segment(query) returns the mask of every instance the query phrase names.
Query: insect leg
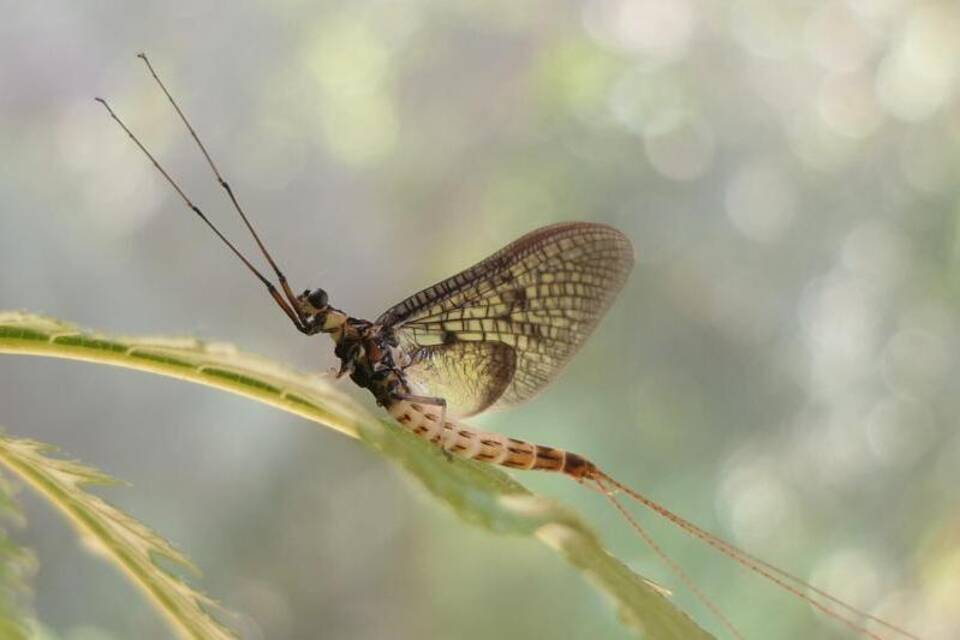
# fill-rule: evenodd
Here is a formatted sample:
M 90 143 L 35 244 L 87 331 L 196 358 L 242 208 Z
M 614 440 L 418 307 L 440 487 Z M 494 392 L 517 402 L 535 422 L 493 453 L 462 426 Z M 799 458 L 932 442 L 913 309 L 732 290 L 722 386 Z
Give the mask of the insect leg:
M 309 333 L 303 322 L 297 306 L 284 297 L 268 279 L 237 249 L 190 199 L 176 182 L 138 138 L 116 114 L 105 99 L 99 97 L 94 99 L 101 104 L 107 111 L 109 115 L 124 131 L 177 193 L 186 206 L 196 214 L 267 289 L 270 295 L 299 331 L 303 333 Z
M 232 188 L 222 175 L 205 146 L 177 102 L 159 77 L 145 53 L 140 53 L 136 56 L 143 61 L 152 77 L 165 95 L 197 145 L 213 172 L 218 182 L 227 194 L 233 206 L 277 277 L 287 304 L 286 306 L 281 303 L 279 294 L 271 293 L 288 316 L 296 316 L 294 323 L 305 334 L 305 318 L 289 285 L 287 279 L 260 238 L 240 204 Z

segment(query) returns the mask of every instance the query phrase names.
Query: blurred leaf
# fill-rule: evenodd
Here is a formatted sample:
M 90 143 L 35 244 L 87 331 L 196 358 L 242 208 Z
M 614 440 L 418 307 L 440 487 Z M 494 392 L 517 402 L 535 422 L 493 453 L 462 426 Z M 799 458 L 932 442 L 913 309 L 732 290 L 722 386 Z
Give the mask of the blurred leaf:
M 114 338 L 82 332 L 62 322 L 22 313 L 0 313 L 0 352 L 39 355 L 96 362 L 152 372 L 220 388 L 276 406 L 364 441 L 414 475 L 430 492 L 466 520 L 500 533 L 533 536 L 557 551 L 618 603 L 623 621 L 649 638 L 691 640 L 711 637 L 671 604 L 661 589 L 631 571 L 603 548 L 594 532 L 573 513 L 551 501 L 532 494 L 494 466 L 463 460 L 450 461 L 434 446 L 391 424 L 376 418 L 321 377 L 295 372 L 228 346 L 203 343 L 193 339 Z
M 13 438 L 3 435 L 0 439 L 0 463 L 32 486 L 68 517 L 88 545 L 104 555 L 126 573 L 149 597 L 154 606 L 163 613 L 182 638 L 229 640 L 237 637 L 208 615 L 207 610 L 217 606 L 214 602 L 156 564 L 157 558 L 164 558 L 180 566 L 197 572 L 190 561 L 165 540 L 139 522 L 83 489 L 86 485 L 114 483 L 113 479 L 94 469 L 72 461 L 48 456 L 54 447 L 30 440 Z M 7 638 L 4 627 L 0 624 L 0 637 Z
M 534 94 L 540 98 L 546 111 L 567 110 L 582 114 L 590 113 L 600 109 L 608 98 L 610 86 L 624 65 L 617 56 L 587 40 L 572 39 L 562 41 L 552 47 L 541 52 L 539 65 L 534 75 L 539 85 Z
M 0 638 L 12 640 L 25 640 L 30 636 L 28 617 L 22 609 L 22 598 L 30 592 L 24 578 L 33 573 L 35 566 L 33 555 L 27 550 L 17 546 L 9 537 L 4 529 L 0 527 Z M 13 488 L 4 478 L 0 477 L 0 520 L 16 524 L 22 523 L 22 516 L 18 507 L 12 499 Z

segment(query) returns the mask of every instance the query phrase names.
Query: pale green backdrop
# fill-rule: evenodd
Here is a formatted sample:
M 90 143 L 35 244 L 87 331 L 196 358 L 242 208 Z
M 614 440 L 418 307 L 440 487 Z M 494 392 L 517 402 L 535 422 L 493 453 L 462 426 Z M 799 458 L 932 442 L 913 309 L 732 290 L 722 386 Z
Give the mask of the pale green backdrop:
M 572 219 L 608 222 L 634 239 L 638 265 L 607 321 L 557 384 L 528 406 L 477 421 L 485 427 L 579 451 L 702 525 L 869 609 L 895 618 L 929 639 L 948 639 L 960 625 L 960 465 L 958 356 L 960 352 L 960 107 L 960 14 L 955 3 L 896 0 L 698 2 L 694 0 L 478 1 L 7 2 L 0 23 L 0 308 L 32 310 L 111 332 L 195 336 L 232 342 L 307 370 L 334 367 L 329 340 L 296 334 L 258 286 L 193 219 L 91 98 L 104 94 L 228 233 L 250 246 L 194 147 L 133 54 L 145 49 L 180 99 L 297 288 L 324 286 L 335 305 L 368 319 L 418 288 L 467 266 L 537 225 Z M 76 363 L 5 357 L 0 358 L 0 423 L 17 435 L 40 438 L 133 484 L 103 493 L 174 541 L 205 570 L 199 586 L 238 612 L 245 638 L 628 638 L 609 603 L 550 551 L 530 541 L 499 538 L 465 525 L 359 444 L 249 401 L 174 381 Z M 15 534 L 40 557 L 34 606 L 55 639 L 167 638 L 168 630 L 115 571 L 80 547 L 61 519 L 28 493 L 23 496 L 30 525 Z M 847 638 L 803 606 L 667 527 L 656 527 L 660 541 L 751 638 Z M 560 477 L 516 474 L 522 481 L 581 510 L 635 569 L 677 590 L 677 600 L 711 630 L 719 628 L 596 495 Z

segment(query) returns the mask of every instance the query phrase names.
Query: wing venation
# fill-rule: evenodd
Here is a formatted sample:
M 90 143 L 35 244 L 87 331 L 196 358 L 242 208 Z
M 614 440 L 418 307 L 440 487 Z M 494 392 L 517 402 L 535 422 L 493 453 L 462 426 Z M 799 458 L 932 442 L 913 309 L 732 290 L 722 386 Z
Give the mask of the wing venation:
M 616 296 L 633 266 L 633 249 L 626 236 L 609 226 L 589 223 L 564 223 L 533 230 L 481 262 L 407 298 L 383 313 L 376 322 L 394 329 L 402 347 L 413 360 L 405 372 L 426 395 L 444 396 L 442 392 L 454 393 L 472 414 L 492 406 L 503 407 L 531 398 L 551 382 L 588 337 Z M 471 349 L 458 345 L 466 344 L 501 345 Z M 466 361 L 462 366 L 449 363 L 459 357 Z
M 496 402 L 514 377 L 516 362 L 516 352 L 507 345 L 496 342 L 458 342 L 422 347 L 415 353 L 413 362 L 406 370 L 406 378 L 415 394 L 445 398 L 447 404 L 447 412 L 454 416 L 467 417 L 484 411 Z

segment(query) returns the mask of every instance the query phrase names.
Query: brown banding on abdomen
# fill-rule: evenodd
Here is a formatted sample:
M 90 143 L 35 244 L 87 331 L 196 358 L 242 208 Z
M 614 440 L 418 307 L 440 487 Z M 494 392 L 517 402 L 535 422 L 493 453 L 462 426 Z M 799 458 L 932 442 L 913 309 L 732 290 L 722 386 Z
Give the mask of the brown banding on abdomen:
M 579 480 L 587 478 L 593 478 L 596 474 L 597 468 L 593 463 L 581 456 L 570 452 L 566 452 L 566 458 L 562 472 Z
M 514 438 L 508 438 L 500 434 L 476 430 L 454 420 L 448 420 L 432 429 L 426 425 L 435 424 L 439 416 L 432 416 L 428 408 L 399 400 L 387 409 L 399 422 L 416 435 L 432 442 L 459 457 L 505 466 L 509 468 L 561 472 L 580 480 L 594 476 L 597 468 L 583 457 L 558 448 L 535 444 Z

